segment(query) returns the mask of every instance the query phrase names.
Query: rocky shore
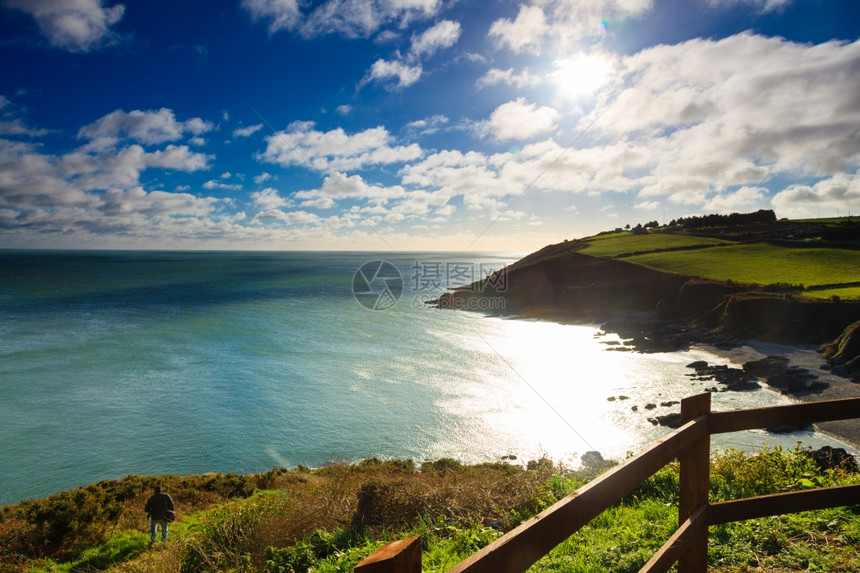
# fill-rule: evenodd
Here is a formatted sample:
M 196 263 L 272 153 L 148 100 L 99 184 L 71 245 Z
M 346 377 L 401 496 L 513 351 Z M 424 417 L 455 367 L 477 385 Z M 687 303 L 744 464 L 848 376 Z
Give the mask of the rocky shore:
M 663 272 L 618 260 L 593 257 L 577 252 L 583 245 L 576 240 L 549 246 L 514 263 L 499 274 L 444 294 L 433 303 L 438 307 L 455 309 L 484 308 L 469 299 L 491 297 L 503 298 L 505 315 L 567 323 L 601 323 L 602 334 L 615 333 L 620 340 L 606 338 L 607 350 L 622 352 L 673 352 L 700 345 L 741 367 L 695 363 L 689 365 L 691 382 L 700 383 L 695 391 L 749 391 L 765 385 L 797 400 L 811 401 L 860 396 L 860 301 L 821 300 L 798 297 L 790 293 L 770 292 L 757 286 L 708 280 Z M 860 419 L 819 424 L 818 429 L 860 449 Z M 677 414 L 650 417 L 652 423 L 670 426 L 677 423 Z

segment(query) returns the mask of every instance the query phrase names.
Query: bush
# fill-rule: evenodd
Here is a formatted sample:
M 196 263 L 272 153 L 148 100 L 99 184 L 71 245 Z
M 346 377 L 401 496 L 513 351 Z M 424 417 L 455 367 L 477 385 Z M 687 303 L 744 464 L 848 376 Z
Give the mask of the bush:
M 246 555 L 261 554 L 263 550 L 259 543 L 257 535 L 257 526 L 264 512 L 264 507 L 261 503 L 236 502 L 214 511 L 198 524 L 189 528 L 194 534 L 193 540 L 188 543 L 182 563 L 182 571 L 192 573 L 221 571 L 232 568 L 241 568 L 247 560 Z
M 107 539 L 107 535 L 116 523 L 124 510 L 123 506 L 111 495 L 104 493 L 98 485 L 86 488 L 62 492 L 41 500 L 26 501 L 21 504 L 22 516 L 27 525 L 18 531 L 9 541 L 10 546 L 36 557 L 52 557 L 62 559 L 73 558 L 83 549 L 100 545 Z

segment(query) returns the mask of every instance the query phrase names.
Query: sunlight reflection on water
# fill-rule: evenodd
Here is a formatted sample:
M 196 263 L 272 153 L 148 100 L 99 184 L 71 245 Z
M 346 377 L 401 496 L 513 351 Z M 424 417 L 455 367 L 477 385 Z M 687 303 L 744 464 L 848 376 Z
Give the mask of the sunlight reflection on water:
M 672 430 L 647 421 L 651 417 L 679 411 L 678 401 L 716 383 L 691 381 L 686 365 L 695 360 L 705 360 L 713 364 L 731 364 L 723 358 L 695 348 L 684 352 L 645 354 L 612 351 L 601 341 L 618 340 L 613 334 L 596 339 L 594 326 L 563 325 L 547 322 L 482 317 L 468 322 L 454 341 L 469 358 L 468 375 L 456 383 L 456 390 L 441 397 L 440 406 L 455 416 L 468 412 L 473 422 L 463 429 L 469 436 L 443 436 L 428 450 L 459 451 L 468 462 L 514 454 L 520 461 L 545 456 L 574 465 L 585 451 L 598 450 L 607 458 L 623 459 L 629 452 L 637 452 Z M 713 437 L 713 446 L 759 449 L 765 444 L 793 448 L 798 440 L 812 447 L 835 441 L 808 431 L 777 435 L 758 430 Z M 712 394 L 713 409 L 720 410 L 792 403 L 790 399 L 767 388 L 749 392 L 724 392 Z M 447 343 L 454 343 L 448 333 Z

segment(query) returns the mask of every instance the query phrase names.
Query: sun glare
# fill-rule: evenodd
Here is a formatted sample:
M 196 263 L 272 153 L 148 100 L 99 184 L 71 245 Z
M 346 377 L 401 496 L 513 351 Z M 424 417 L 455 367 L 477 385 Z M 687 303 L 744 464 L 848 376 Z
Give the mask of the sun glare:
M 569 99 L 576 99 L 580 97 L 593 95 L 607 82 L 613 71 L 613 64 L 607 59 L 598 55 L 579 54 L 568 58 L 559 59 L 554 62 L 555 70 L 550 75 L 554 82 L 559 95 Z

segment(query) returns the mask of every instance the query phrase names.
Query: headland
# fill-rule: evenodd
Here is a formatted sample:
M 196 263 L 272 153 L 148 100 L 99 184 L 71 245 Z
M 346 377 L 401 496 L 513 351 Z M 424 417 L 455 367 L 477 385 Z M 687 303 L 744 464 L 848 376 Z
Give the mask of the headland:
M 763 384 L 799 400 L 822 400 L 860 395 L 860 224 L 854 220 L 778 221 L 771 210 L 743 215 L 696 217 L 661 227 L 653 223 L 550 245 L 479 281 L 447 292 L 433 303 L 440 308 L 464 309 L 493 308 L 506 316 L 548 320 L 565 323 L 601 323 L 604 332 L 618 333 L 624 343 L 610 348 L 615 351 L 670 352 L 701 344 L 739 364 L 742 368 L 715 367 L 707 364 L 691 364 L 691 377 L 716 382 L 708 391 L 745 391 Z M 822 424 L 819 429 L 860 448 L 860 419 Z M 797 364 L 791 349 L 816 350 L 817 361 L 806 357 L 806 364 Z M 770 353 L 750 352 L 750 341 L 765 349 L 769 343 L 781 349 Z M 503 300 L 504 304 L 486 305 L 475 300 L 490 297 Z

